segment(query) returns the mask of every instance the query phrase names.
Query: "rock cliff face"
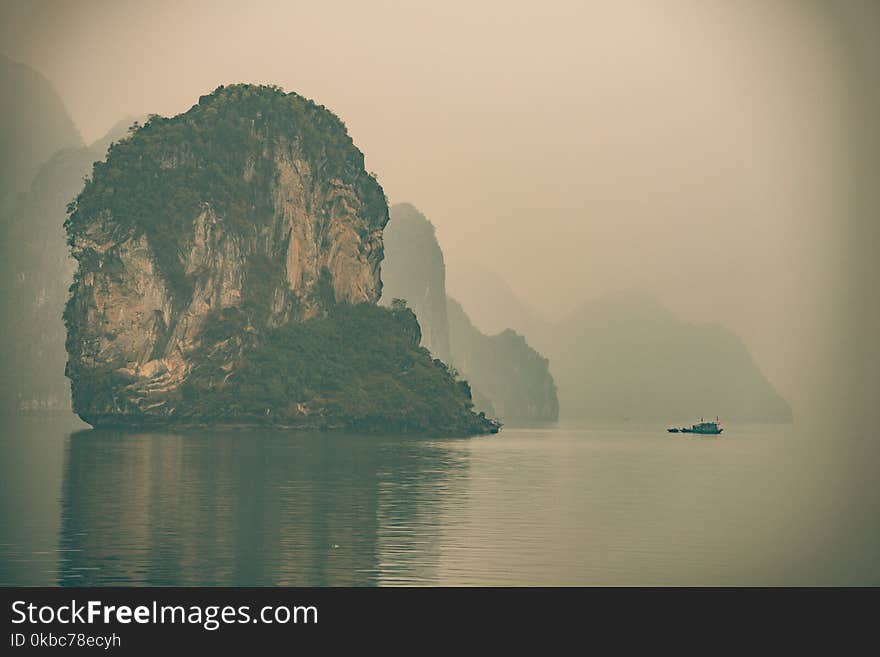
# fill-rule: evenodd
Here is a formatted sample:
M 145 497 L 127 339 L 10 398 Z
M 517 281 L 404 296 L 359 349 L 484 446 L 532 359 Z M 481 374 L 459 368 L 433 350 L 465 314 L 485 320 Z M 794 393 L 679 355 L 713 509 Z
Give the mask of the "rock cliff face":
M 210 401 L 235 385 L 243 367 L 286 325 L 331 317 L 335 305 L 374 304 L 381 295 L 382 230 L 389 218 L 383 190 L 364 169 L 362 153 L 354 146 L 342 122 L 325 108 L 276 88 L 238 85 L 218 89 L 187 112 L 171 119 L 153 117 L 128 139 L 114 146 L 77 198 L 66 224 L 72 255 L 79 262 L 65 316 L 74 410 L 90 424 L 201 424 L 261 422 L 288 426 L 344 426 L 351 420 L 320 405 L 316 390 L 292 389 L 265 409 L 255 397 L 229 416 Z M 212 377 L 194 377 L 195 370 L 209 363 Z M 292 386 L 285 373 L 275 384 Z M 190 398 L 183 398 L 183 383 L 199 383 L 186 388 Z M 370 420 L 378 428 L 382 418 Z

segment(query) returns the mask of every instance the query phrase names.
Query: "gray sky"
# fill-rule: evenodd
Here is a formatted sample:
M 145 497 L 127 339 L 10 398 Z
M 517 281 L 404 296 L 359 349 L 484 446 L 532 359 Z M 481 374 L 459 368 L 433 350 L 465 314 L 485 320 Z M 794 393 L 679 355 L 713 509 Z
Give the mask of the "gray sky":
M 342 117 L 392 202 L 411 201 L 432 220 L 448 257 L 475 260 L 504 277 L 525 300 L 552 319 L 565 313 L 583 299 L 621 288 L 640 287 L 655 292 L 669 307 L 690 320 L 721 322 L 741 334 L 772 381 L 796 404 L 812 394 L 806 381 L 838 358 L 834 346 L 853 317 L 850 272 L 856 214 L 851 180 L 859 167 L 859 121 L 865 120 L 851 29 L 878 18 L 869 5 L 798 2 L 679 0 L 664 2 L 465 1 L 425 2 L 110 2 L 6 2 L 0 26 L 3 52 L 43 72 L 57 88 L 87 142 L 97 138 L 124 115 L 182 112 L 219 84 L 243 81 L 274 83 L 324 103 Z

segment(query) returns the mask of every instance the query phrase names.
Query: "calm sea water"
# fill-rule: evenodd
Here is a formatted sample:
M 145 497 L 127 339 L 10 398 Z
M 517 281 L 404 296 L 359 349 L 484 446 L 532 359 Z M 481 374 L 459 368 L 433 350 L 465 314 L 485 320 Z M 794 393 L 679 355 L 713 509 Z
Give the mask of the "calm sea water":
M 0 509 L 0 583 L 35 585 L 215 585 L 779 584 L 863 583 L 875 554 L 848 548 L 846 538 L 858 523 L 846 482 L 846 463 L 822 436 L 803 434 L 797 426 L 730 425 L 722 438 L 673 436 L 656 426 L 505 428 L 498 436 L 463 439 L 427 439 L 285 432 L 129 433 L 87 429 L 72 418 L 9 418 L 0 443 L 2 502 Z

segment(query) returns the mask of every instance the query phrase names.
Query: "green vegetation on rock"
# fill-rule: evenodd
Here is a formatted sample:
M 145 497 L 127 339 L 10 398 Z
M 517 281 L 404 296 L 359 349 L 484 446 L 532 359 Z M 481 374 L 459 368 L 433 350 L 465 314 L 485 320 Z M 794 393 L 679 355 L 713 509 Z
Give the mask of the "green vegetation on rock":
M 186 425 L 234 425 L 346 429 L 361 432 L 468 434 L 497 430 L 497 425 L 480 414 L 474 414 L 468 382 L 457 380 L 447 367 L 419 345 L 420 332 L 414 313 L 401 304 L 390 310 L 367 304 L 335 305 L 327 317 L 279 326 L 244 345 L 238 336 L 247 318 L 234 308 L 217 313 L 203 337 L 206 346 L 192 358 L 197 365 L 179 391 L 181 401 L 174 423 Z M 150 424 L 150 419 L 126 418 L 126 422 Z M 230 356 L 235 359 L 235 367 L 229 371 Z

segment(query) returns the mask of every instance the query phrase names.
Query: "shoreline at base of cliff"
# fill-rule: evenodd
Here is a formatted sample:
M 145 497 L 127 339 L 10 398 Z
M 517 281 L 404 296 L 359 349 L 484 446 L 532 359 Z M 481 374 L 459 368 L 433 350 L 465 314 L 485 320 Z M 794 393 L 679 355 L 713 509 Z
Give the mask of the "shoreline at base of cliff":
M 504 424 L 487 417 L 486 430 L 476 431 L 467 431 L 453 430 L 447 431 L 412 429 L 385 424 L 370 427 L 357 424 L 333 423 L 322 424 L 318 423 L 284 424 L 260 423 L 256 422 L 250 423 L 140 423 L 100 422 L 93 425 L 89 423 L 92 430 L 113 430 L 128 433 L 139 433 L 157 431 L 168 431 L 184 433 L 208 431 L 229 432 L 256 432 L 261 431 L 294 432 L 298 433 L 305 432 L 360 434 L 367 436 L 386 435 L 396 435 L 408 437 L 431 438 L 465 438 L 499 434 Z

